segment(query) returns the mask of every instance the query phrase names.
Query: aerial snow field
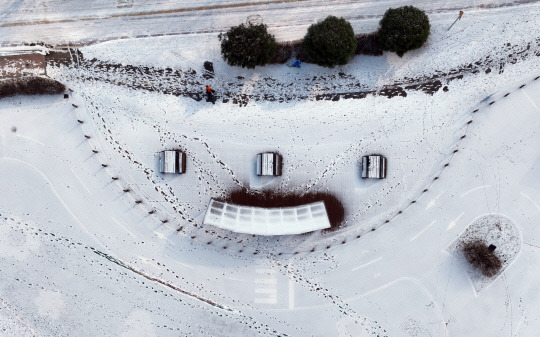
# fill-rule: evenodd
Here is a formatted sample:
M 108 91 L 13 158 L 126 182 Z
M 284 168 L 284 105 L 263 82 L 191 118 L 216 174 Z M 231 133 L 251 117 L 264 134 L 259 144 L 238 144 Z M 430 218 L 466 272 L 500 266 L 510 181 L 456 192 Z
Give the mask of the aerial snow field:
M 27 50 L 49 53 L 48 46 L 24 46 L 35 41 L 55 46 L 77 46 L 68 63 L 49 62 L 45 73 L 67 85 L 69 98 L 61 96 L 14 96 L 0 101 L 0 336 L 487 336 L 538 336 L 540 325 L 540 229 L 540 3 L 525 1 L 418 1 L 413 4 L 427 11 L 433 27 L 426 46 L 401 58 L 387 53 L 379 57 L 356 56 L 347 66 L 328 69 L 306 64 L 297 69 L 275 64 L 250 70 L 230 67 L 221 59 L 217 34 L 258 14 L 280 41 L 300 39 L 310 24 L 331 14 L 348 18 L 357 33 L 374 31 L 386 8 L 403 5 L 400 1 L 182 1 L 70 1 L 47 0 L 36 2 L 12 0 L 0 4 L 0 55 L 18 54 Z M 332 193 L 344 203 L 345 220 L 338 229 L 288 236 L 256 236 L 234 233 L 201 223 L 211 199 L 239 189 Z M 505 259 L 501 271 L 493 278 L 481 277 L 456 249 L 463 237 L 490 240 Z M 374 181 L 360 179 L 360 157 L 376 152 L 388 158 L 388 179 Z M 180 149 L 187 153 L 186 175 L 160 175 L 157 154 L 165 149 Z M 255 156 L 266 151 L 278 151 L 284 158 L 282 177 L 256 177 Z M 214 105 L 198 99 L 207 83 L 223 97 Z M 215 77 L 204 77 L 203 61 L 214 62 Z M 466 11 L 462 19 L 448 31 L 459 10 Z

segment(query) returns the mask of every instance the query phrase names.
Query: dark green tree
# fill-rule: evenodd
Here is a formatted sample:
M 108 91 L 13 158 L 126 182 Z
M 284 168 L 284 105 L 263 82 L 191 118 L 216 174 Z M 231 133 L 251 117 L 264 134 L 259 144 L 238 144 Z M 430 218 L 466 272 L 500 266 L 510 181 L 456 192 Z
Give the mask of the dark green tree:
M 277 45 L 274 36 L 268 33 L 266 25 L 262 24 L 245 26 L 243 23 L 242 25 L 231 27 L 226 33 L 218 35 L 221 42 L 221 53 L 223 57 L 229 65 L 242 67 L 253 68 L 258 65 L 265 65 L 271 60 L 275 53 Z
M 343 65 L 347 63 L 350 57 L 356 49 L 357 41 L 356 41 L 353 29 L 349 22 L 342 18 L 338 18 L 334 16 L 328 16 L 326 19 L 310 26 L 307 33 L 302 42 L 302 49 L 309 61 L 319 65 L 332 68 L 337 65 Z
M 396 52 L 398 56 L 402 57 L 405 52 L 419 48 L 426 42 L 430 33 L 430 25 L 428 17 L 424 11 L 412 6 L 405 6 L 397 8 L 390 8 L 385 13 L 379 24 L 378 36 L 385 50 L 389 51 Z

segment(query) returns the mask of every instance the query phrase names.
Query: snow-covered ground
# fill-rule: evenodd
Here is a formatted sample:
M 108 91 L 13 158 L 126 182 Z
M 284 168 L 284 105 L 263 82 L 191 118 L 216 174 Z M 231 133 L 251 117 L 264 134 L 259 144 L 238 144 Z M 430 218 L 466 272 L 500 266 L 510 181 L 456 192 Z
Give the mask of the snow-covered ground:
M 275 65 L 248 70 L 229 67 L 220 59 L 217 32 L 244 21 L 247 15 L 260 14 L 279 39 L 299 39 L 309 24 L 328 14 L 344 15 L 358 31 L 371 31 L 386 8 L 402 4 L 397 1 L 337 1 L 255 2 L 225 9 L 226 1 L 161 1 L 157 6 L 135 1 L 60 2 L 51 0 L 35 5 L 11 0 L 2 15 L 0 34 L 8 52 L 21 42 L 72 44 L 111 40 L 81 48 L 85 59 L 152 70 L 125 72 L 121 66 L 105 71 L 95 63 L 47 67 L 47 74 L 70 87 L 70 97 L 16 97 L 0 100 L 0 270 L 0 336 L 536 336 L 540 326 L 539 272 L 533 267 L 540 262 L 540 233 L 536 224 L 540 211 L 540 43 L 540 4 L 520 1 L 453 1 L 417 2 L 431 14 L 432 34 L 425 48 L 399 58 L 388 53 L 381 57 L 356 57 L 349 65 L 331 70 L 305 64 L 300 70 Z M 339 197 L 345 205 L 345 222 L 338 230 L 296 236 L 260 237 L 232 233 L 201 224 L 209 200 L 243 187 L 250 189 L 331 193 Z M 479 279 L 453 248 L 457 239 L 471 233 L 490 241 L 507 257 L 502 273 L 491 279 Z M 197 90 L 204 60 L 213 61 L 217 76 L 210 82 L 216 89 L 250 98 L 245 106 L 218 101 L 216 105 L 164 93 L 168 90 Z M 266 179 L 254 175 L 254 155 L 267 150 L 278 150 L 284 157 L 283 177 Z M 158 174 L 157 152 L 178 147 L 188 154 L 187 174 L 176 176 Z M 378 152 L 388 157 L 388 178 L 381 181 L 360 180 L 359 157 Z M 421 82 L 435 77 L 443 82 L 432 96 L 399 83 Z M 317 100 L 319 94 L 355 93 L 359 88 L 375 92 L 361 99 Z M 197 72 L 185 83 L 158 69 L 169 68 Z M 387 98 L 380 89 L 397 83 L 407 95 Z M 505 219 L 503 235 L 485 225 L 485 219 Z M 448 31 L 460 8 L 466 8 L 464 18 Z M 153 90 L 139 90 L 128 83 L 142 83 Z M 285 98 L 283 102 L 265 100 L 271 94 Z M 294 96 L 282 89 L 292 83 Z M 138 35 L 173 35 L 134 38 Z

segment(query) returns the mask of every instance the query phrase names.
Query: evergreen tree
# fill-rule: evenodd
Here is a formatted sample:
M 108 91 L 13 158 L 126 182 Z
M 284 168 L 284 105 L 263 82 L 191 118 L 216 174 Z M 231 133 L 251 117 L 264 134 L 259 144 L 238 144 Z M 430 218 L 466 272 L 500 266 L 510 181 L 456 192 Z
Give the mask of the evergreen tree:
M 232 27 L 224 34 L 220 34 L 219 38 L 221 42 L 221 53 L 223 57 L 229 65 L 242 67 L 253 68 L 258 65 L 265 65 L 271 60 L 275 53 L 277 45 L 274 36 L 268 33 L 266 25 L 262 24 L 245 26 L 243 23 L 241 25 Z
M 309 61 L 319 65 L 332 68 L 337 65 L 343 65 L 347 63 L 351 55 L 355 52 L 357 43 L 352 27 L 349 22 L 342 18 L 338 18 L 334 16 L 329 16 L 324 20 L 310 26 L 306 35 L 302 43 L 302 49 Z
M 426 42 L 430 33 L 430 25 L 428 17 L 424 11 L 412 6 L 404 6 L 395 9 L 391 8 L 386 11 L 379 24 L 379 28 L 378 32 L 379 38 L 385 50 L 395 52 L 401 57 L 405 52 L 419 48 Z

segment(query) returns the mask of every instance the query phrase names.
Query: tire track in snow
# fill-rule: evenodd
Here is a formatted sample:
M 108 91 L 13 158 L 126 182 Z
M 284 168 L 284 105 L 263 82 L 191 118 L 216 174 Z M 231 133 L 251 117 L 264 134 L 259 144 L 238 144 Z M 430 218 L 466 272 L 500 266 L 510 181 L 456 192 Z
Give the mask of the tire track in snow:
M 217 309 L 216 315 L 223 316 L 236 321 L 241 324 L 255 331 L 259 334 L 269 336 L 289 336 L 288 334 L 276 331 L 267 324 L 260 323 L 254 318 L 246 314 L 240 310 L 229 307 L 209 298 L 204 297 L 190 291 L 184 289 L 172 283 L 151 275 L 135 268 L 129 264 L 109 254 L 99 250 L 93 247 L 64 236 L 44 231 L 23 221 L 14 218 L 0 212 L 0 217 L 11 224 L 10 226 L 13 230 L 29 232 L 36 235 L 50 237 L 50 241 L 54 241 L 63 245 L 67 245 L 76 249 L 83 249 L 88 250 L 112 263 L 152 282 L 175 292 L 183 295 L 212 308 Z M 195 305 L 184 302 L 182 302 L 190 306 Z M 292 328 L 297 328 L 288 324 Z M 281 323 L 287 323 L 277 320 Z
M 340 296 L 333 293 L 330 290 L 320 283 L 305 276 L 305 273 L 298 269 L 294 269 L 291 263 L 283 263 L 276 259 L 272 261 L 278 266 L 281 273 L 290 278 L 297 283 L 307 288 L 311 292 L 313 292 L 320 296 L 330 301 L 332 305 L 334 305 L 342 315 L 346 316 L 354 320 L 355 323 L 360 325 L 365 330 L 367 334 L 372 335 L 376 334 L 380 337 L 388 337 L 385 330 L 375 322 L 361 316 L 346 303 Z

